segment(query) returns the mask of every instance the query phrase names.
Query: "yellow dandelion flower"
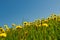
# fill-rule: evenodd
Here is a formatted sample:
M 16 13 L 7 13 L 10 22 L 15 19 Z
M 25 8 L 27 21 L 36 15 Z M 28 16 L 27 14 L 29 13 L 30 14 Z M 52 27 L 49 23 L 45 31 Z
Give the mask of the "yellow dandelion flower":
M 44 23 L 41 25 L 44 26 L 48 27 L 48 24 Z
M 24 22 L 24 24 L 23 22 L 24 26 L 30 25 L 29 22 Z
M 56 16 L 56 14 L 51 14 L 51 18 L 52 17 Z
M 8 35 L 6 33 L 2 33 L 1 32 L 0 37 L 6 37 Z
M 22 28 L 22 26 L 16 26 L 17 29 Z
M 47 23 L 48 21 L 49 20 L 45 20 L 43 21 Z
M 53 20 L 57 20 L 57 16 L 56 18 L 54 15 Z
M 40 27 L 41 25 L 42 24 L 37 25 L 39 24 L 35 24 L 36 27 Z
M 49 20 L 51 20 L 50 16 L 48 19 Z
M 0 28 L 0 33 L 4 33 L 5 32 L 3 28 Z
M 0 28 L 0 37 L 6 37 L 7 36 L 3 28 Z

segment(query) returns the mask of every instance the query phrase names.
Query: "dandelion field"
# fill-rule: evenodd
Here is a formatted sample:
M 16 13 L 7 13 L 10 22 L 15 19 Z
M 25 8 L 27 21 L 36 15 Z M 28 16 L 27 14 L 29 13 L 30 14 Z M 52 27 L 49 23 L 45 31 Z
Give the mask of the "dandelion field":
M 38 19 L 32 22 L 23 22 L 23 25 L 20 25 L 12 24 L 12 27 L 10 28 L 9 29 L 8 25 L 4 25 L 4 27 L 0 27 L 0 40 L 60 40 L 60 16 L 55 14 L 53 14 L 47 18 L 44 19 L 44 18 L 40 20 L 41 19 Z

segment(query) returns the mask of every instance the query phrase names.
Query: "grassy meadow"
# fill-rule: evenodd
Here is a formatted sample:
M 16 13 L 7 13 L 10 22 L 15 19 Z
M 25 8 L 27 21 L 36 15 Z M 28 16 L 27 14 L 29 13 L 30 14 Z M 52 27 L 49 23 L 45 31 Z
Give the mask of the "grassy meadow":
M 53 14 L 49 16 L 50 17 L 39 19 L 37 19 L 32 22 L 26 22 L 28 21 L 23 22 L 23 25 L 20 25 L 12 24 L 12 27 L 10 29 L 8 25 L 4 25 L 4 27 L 0 27 L 0 40 L 60 40 L 60 16 L 55 14 Z

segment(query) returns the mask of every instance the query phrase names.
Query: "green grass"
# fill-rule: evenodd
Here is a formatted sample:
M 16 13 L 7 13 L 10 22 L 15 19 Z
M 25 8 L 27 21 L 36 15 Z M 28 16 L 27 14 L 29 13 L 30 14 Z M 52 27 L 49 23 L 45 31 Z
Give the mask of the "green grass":
M 58 26 L 56 27 L 52 22 L 51 25 L 48 27 L 40 27 L 36 28 L 34 25 L 28 26 L 21 29 L 17 29 L 15 30 L 9 29 L 12 31 L 9 32 L 5 32 L 7 33 L 7 37 L 5 38 L 1 38 L 1 40 L 3 39 L 4 40 L 60 40 L 60 26 Z M 60 23 L 59 22 L 59 24 L 60 24 Z M 25 34 L 25 32 L 26 32 L 26 33 Z
M 12 29 L 11 27 L 9 32 L 7 31 L 6 30 L 7 36 L 8 37 L 3 38 L 5 37 L 0 37 L 0 40 L 60 40 L 60 22 L 54 20 L 50 20 L 49 22 L 48 20 L 48 25 L 50 26 L 47 27 L 43 26 L 37 27 L 33 24 L 29 26 L 24 26 L 23 28 L 19 29 L 12 30 Z M 38 21 L 37 23 L 39 23 Z M 35 22 L 34 21 L 34 23 L 35 23 Z

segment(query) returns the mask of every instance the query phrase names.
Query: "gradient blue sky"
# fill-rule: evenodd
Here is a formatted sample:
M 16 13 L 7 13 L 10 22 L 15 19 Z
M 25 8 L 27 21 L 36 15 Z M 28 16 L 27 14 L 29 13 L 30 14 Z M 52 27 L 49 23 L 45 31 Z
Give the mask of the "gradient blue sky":
M 54 13 L 59 14 L 60 12 L 60 0 L 0 0 L 0 26 L 4 26 L 2 25 L 7 24 L 9 26 L 11 26 L 12 23 L 19 24 L 23 23 L 21 22 L 24 21 L 34 21 L 32 20 L 44 17 L 48 17 L 51 13 Z

